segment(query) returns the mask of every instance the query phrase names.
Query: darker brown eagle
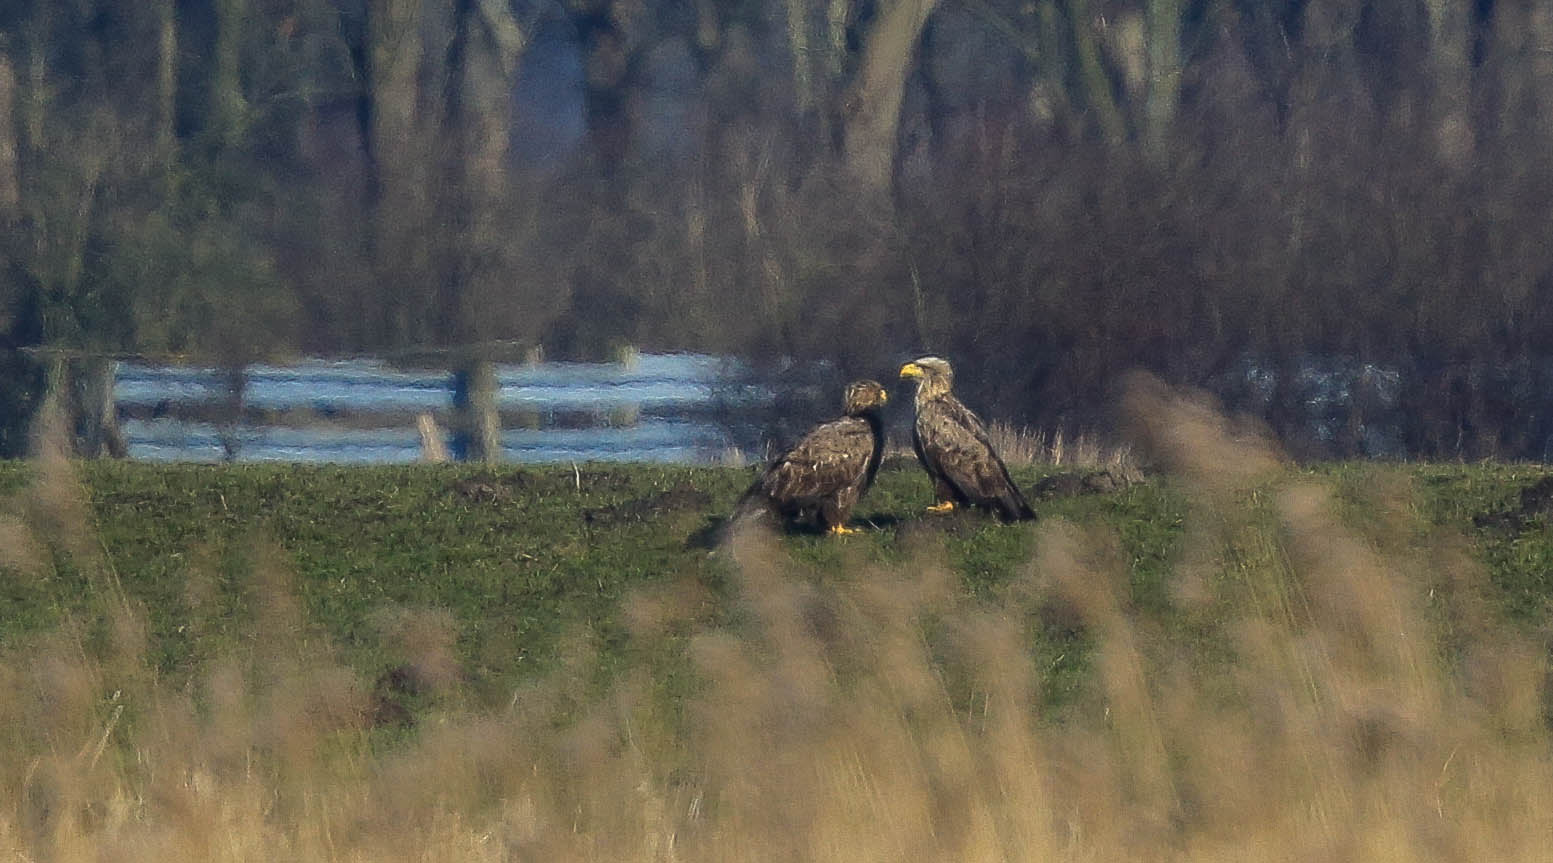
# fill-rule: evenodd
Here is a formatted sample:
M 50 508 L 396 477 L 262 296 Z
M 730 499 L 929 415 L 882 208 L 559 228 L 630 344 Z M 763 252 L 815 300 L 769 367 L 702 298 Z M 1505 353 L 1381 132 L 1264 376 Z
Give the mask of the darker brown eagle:
M 992 510 L 1004 521 L 1035 519 L 1036 514 L 1012 480 L 1004 463 L 993 449 L 982 420 L 951 393 L 953 374 L 950 364 L 942 358 L 927 356 L 905 364 L 900 371 L 900 378 L 917 380 L 913 447 L 922 465 L 934 482 L 936 503 L 928 512 L 941 513 L 950 512 L 958 505 L 970 505 Z
M 883 448 L 883 430 L 880 412 L 888 397 L 884 388 L 873 380 L 864 380 L 851 383 L 845 388 L 844 416 L 817 426 L 771 465 L 741 498 L 729 523 L 736 523 L 761 513 L 775 513 L 788 522 L 813 524 L 834 534 L 849 534 L 858 532 L 845 526 L 853 507 L 874 481 Z

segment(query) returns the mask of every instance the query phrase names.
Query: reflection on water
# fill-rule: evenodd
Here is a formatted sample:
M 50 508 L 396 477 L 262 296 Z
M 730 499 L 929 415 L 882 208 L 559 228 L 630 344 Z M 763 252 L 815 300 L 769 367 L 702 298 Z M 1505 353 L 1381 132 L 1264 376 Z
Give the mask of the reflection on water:
M 324 427 L 312 428 L 289 428 L 274 426 L 241 426 L 229 431 L 213 424 L 163 420 L 126 420 L 122 429 L 130 445 L 130 457 L 143 460 L 213 462 L 226 460 L 227 447 L 232 445 L 241 461 L 388 463 L 415 461 L 420 454 L 420 442 L 415 428 L 348 429 Z M 580 429 L 535 429 L 503 430 L 502 451 L 506 460 L 526 462 L 605 461 L 681 462 L 708 462 L 732 445 L 726 432 L 711 423 L 667 420 L 647 420 L 629 426 Z
M 314 361 L 288 366 L 255 365 L 245 369 L 240 405 L 231 397 L 231 374 L 219 369 L 122 364 L 116 373 L 115 396 L 131 458 L 155 461 L 277 461 L 361 463 L 411 462 L 420 456 L 420 441 L 412 416 L 429 411 L 446 425 L 452 406 L 453 376 L 445 370 L 402 370 L 374 360 Z M 507 424 L 501 435 L 503 458 L 518 462 L 619 461 L 706 463 L 737 447 L 736 432 L 715 420 L 721 411 L 770 401 L 770 390 L 750 382 L 748 370 L 734 362 L 703 355 L 641 355 L 632 363 L 553 363 L 496 366 L 497 404 Z M 222 410 L 230 410 L 232 420 L 216 420 Z

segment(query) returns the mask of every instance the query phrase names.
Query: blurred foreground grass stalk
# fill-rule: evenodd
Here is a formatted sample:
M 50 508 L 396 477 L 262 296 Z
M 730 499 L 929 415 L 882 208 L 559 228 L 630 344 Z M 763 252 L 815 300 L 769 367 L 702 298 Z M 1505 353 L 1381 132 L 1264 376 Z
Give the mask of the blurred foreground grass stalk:
M 1489 609 L 1483 575 L 1455 536 L 1389 543 L 1346 527 L 1330 488 L 1285 470 L 1274 448 L 1200 404 L 1143 382 L 1127 400 L 1141 444 L 1179 480 L 1189 499 L 1186 535 L 1171 577 L 1168 618 L 1133 607 L 1116 538 L 1056 520 L 1041 525 L 1029 566 L 990 596 L 963 591 L 932 536 L 912 540 L 903 563 L 861 562 L 818 577 L 768 534 L 739 535 L 730 546 L 733 608 L 707 615 L 712 598 L 698 578 L 669 579 L 631 595 L 623 613 L 633 640 L 677 644 L 685 666 L 624 669 L 598 698 L 580 698 L 592 662 L 587 638 L 569 640 L 555 671 L 521 687 L 503 710 L 469 706 L 452 652 L 453 618 L 435 611 L 403 612 L 381 623 L 400 643 L 416 685 L 441 696 L 412 731 L 391 735 L 374 726 L 374 689 L 343 661 L 298 605 L 283 552 L 255 543 L 257 601 L 243 639 L 175 685 L 147 658 L 145 609 L 119 589 L 69 462 L 45 445 L 33 481 L 1 523 L 8 577 L 29 579 L 61 559 L 88 572 L 103 613 L 12 648 L 0 660 L 0 854 L 16 860 L 1128 860 L 1542 860 L 1553 831 L 1553 761 L 1544 708 L 1545 652 Z M 1041 698 L 1044 670 L 1028 646 L 1032 626 L 1072 628 L 1091 650 L 1091 678 L 1077 700 L 1055 709 Z M 1373 488 L 1370 512 L 1394 537 L 1419 531 L 1402 489 Z M 666 697 L 662 674 L 690 674 L 689 694 Z M 189 575 L 190 608 L 207 588 L 196 565 Z

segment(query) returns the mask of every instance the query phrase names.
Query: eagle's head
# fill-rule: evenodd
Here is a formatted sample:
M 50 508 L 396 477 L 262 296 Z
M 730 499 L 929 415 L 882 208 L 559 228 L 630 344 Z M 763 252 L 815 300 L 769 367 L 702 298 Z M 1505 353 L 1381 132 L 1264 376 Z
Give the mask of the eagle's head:
M 888 394 L 884 387 L 874 380 L 859 380 L 846 385 L 844 397 L 844 411 L 846 415 L 856 416 L 868 411 L 880 408 L 888 401 Z
M 936 356 L 924 356 L 903 365 L 899 373 L 901 379 L 916 379 L 918 386 L 918 399 L 929 398 L 949 392 L 952 388 L 953 371 L 948 361 Z

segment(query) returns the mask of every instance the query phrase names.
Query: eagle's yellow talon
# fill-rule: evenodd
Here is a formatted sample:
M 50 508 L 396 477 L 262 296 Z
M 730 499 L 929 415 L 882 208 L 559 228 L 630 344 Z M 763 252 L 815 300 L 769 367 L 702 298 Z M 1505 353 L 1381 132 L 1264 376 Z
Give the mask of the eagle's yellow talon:
M 850 528 L 839 524 L 831 527 L 828 532 L 832 535 L 842 536 L 859 534 L 863 532 L 859 529 Z
M 927 507 L 926 512 L 933 514 L 947 514 L 953 512 L 956 504 L 952 501 L 946 501 Z

